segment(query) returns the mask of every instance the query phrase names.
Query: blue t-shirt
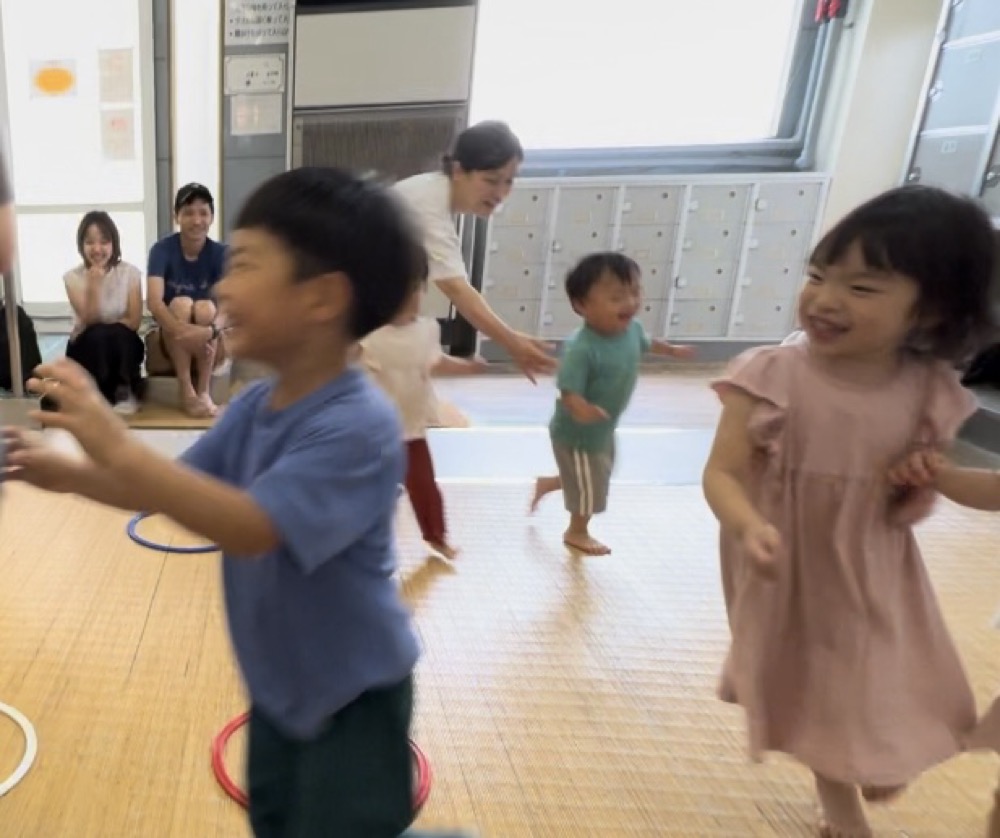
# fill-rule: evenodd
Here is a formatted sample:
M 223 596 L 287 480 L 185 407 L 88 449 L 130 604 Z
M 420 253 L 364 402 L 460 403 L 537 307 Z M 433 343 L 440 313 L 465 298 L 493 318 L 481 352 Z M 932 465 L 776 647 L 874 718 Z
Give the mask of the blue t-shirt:
M 567 447 L 593 452 L 605 451 L 611 446 L 618 421 L 628 404 L 636 385 L 642 355 L 650 349 L 651 341 L 640 323 L 634 320 L 623 333 L 611 336 L 603 335 L 584 325 L 566 342 L 557 377 L 558 391 L 577 394 L 606 412 L 610 418 L 600 422 L 582 423 L 576 422 L 558 399 L 550 427 L 550 435 L 554 441 Z
M 394 515 L 406 464 L 402 432 L 394 406 L 360 370 L 350 368 L 335 380 L 287 408 L 277 411 L 268 406 L 274 383 L 266 380 L 249 385 L 226 409 L 218 422 L 180 457 L 186 464 L 246 490 L 269 516 L 281 539 L 281 546 L 269 554 L 253 557 L 223 556 L 223 580 L 229 627 L 236 655 L 254 705 L 290 738 L 314 737 L 329 717 L 366 691 L 398 684 L 412 673 L 420 653 L 408 610 L 401 600 L 393 574 L 395 568 Z
M 169 304 L 175 297 L 188 297 L 195 301 L 212 299 L 212 289 L 224 274 L 226 246 L 208 238 L 196 260 L 188 260 L 182 251 L 180 233 L 175 233 L 156 242 L 150 249 L 147 268 L 147 276 L 158 276 L 164 279 L 164 303 Z

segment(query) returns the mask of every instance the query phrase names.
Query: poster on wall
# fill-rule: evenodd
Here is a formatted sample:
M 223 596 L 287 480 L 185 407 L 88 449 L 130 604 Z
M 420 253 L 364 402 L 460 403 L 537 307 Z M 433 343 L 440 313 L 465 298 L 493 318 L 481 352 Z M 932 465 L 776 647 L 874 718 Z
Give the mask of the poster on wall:
M 281 54 L 265 54 L 261 55 L 249 55 L 227 56 L 225 59 L 224 94 L 283 92 L 285 87 L 285 56 Z
M 133 55 L 131 47 L 126 49 L 107 49 L 98 51 L 100 101 L 104 104 L 115 104 L 132 103 L 134 94 L 133 85 Z
M 262 94 L 248 95 L 242 94 L 230 97 L 230 132 L 232 136 L 253 136 L 273 134 L 281 134 L 283 126 L 283 98 L 281 94 Z
M 135 129 L 134 112 L 132 108 L 119 108 L 101 111 L 101 137 L 102 155 L 105 160 L 117 162 L 135 160 Z
M 30 61 L 30 89 L 32 98 L 54 98 L 75 96 L 77 92 L 77 77 L 76 62 L 72 60 L 51 60 L 39 61 Z
M 246 46 L 280 44 L 289 44 L 291 37 L 291 30 L 293 19 L 293 0 L 225 0 L 225 46 Z

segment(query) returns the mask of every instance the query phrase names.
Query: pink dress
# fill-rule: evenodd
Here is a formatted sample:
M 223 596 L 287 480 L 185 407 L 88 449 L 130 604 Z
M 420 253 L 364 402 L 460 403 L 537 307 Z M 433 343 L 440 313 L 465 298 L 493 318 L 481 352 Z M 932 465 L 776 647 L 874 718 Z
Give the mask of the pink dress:
M 747 714 L 751 754 L 758 760 L 765 751 L 785 752 L 831 781 L 886 786 L 902 784 L 963 749 L 963 741 L 976 725 L 975 702 L 965 673 L 941 614 L 910 525 L 928 514 L 935 498 L 930 491 L 894 498 L 885 478 L 887 469 L 916 443 L 949 443 L 976 404 L 949 366 L 910 361 L 889 386 L 869 387 L 840 382 L 812 365 L 807 342 L 750 350 L 733 361 L 725 377 L 712 385 L 718 393 L 736 387 L 759 400 L 748 429 L 756 451 L 751 491 L 757 510 L 782 533 L 781 576 L 771 583 L 752 571 L 735 539 L 721 537 L 722 578 L 732 638 L 720 685 L 720 698 L 742 705 Z

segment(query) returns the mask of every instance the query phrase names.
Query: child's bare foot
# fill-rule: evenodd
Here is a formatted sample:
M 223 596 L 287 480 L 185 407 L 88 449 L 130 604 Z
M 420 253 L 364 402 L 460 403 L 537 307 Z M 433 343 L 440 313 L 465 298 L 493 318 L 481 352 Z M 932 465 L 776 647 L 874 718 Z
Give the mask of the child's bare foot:
M 459 549 L 443 542 L 435 542 L 427 541 L 426 544 L 435 554 L 449 561 L 454 560 L 459 554 Z
M 820 838 L 873 838 L 873 834 L 869 827 L 865 827 L 861 830 L 851 829 L 845 829 L 835 826 L 831 826 L 825 819 L 821 817 L 818 826 Z
M 534 494 L 530 505 L 529 514 L 533 514 L 537 509 L 540 502 L 547 494 L 561 489 L 561 479 L 556 475 L 555 477 L 540 477 L 536 479 Z
M 607 555 L 611 553 L 610 548 L 592 537 L 588 532 L 578 532 L 567 530 L 564 534 L 563 540 L 565 545 L 588 555 L 596 556 L 601 555 Z
M 856 786 L 828 780 L 817 775 L 815 779 L 821 810 L 818 827 L 820 838 L 872 838 L 872 832 L 866 820 Z
M 988 821 L 986 834 L 988 838 L 1000 838 L 1000 788 L 998 788 L 994 795 L 994 804 Z
M 901 795 L 906 790 L 906 784 L 895 786 L 888 786 L 884 787 L 876 786 L 864 786 L 861 790 L 863 798 L 870 803 L 887 803 L 891 802 Z

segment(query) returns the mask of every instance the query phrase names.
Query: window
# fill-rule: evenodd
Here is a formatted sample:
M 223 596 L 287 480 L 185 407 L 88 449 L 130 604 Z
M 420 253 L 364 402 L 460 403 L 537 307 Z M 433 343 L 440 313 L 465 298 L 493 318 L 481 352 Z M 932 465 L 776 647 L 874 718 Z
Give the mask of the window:
M 577 0 L 480 0 L 470 113 L 472 122 L 494 117 L 509 122 L 529 151 L 529 162 L 582 152 L 612 162 L 655 150 L 665 160 L 667 151 L 695 147 L 745 147 L 793 135 L 805 102 L 806 82 L 818 38 L 810 0 L 771 0 L 751 3 L 744 0 L 625 0 L 584 5 Z

